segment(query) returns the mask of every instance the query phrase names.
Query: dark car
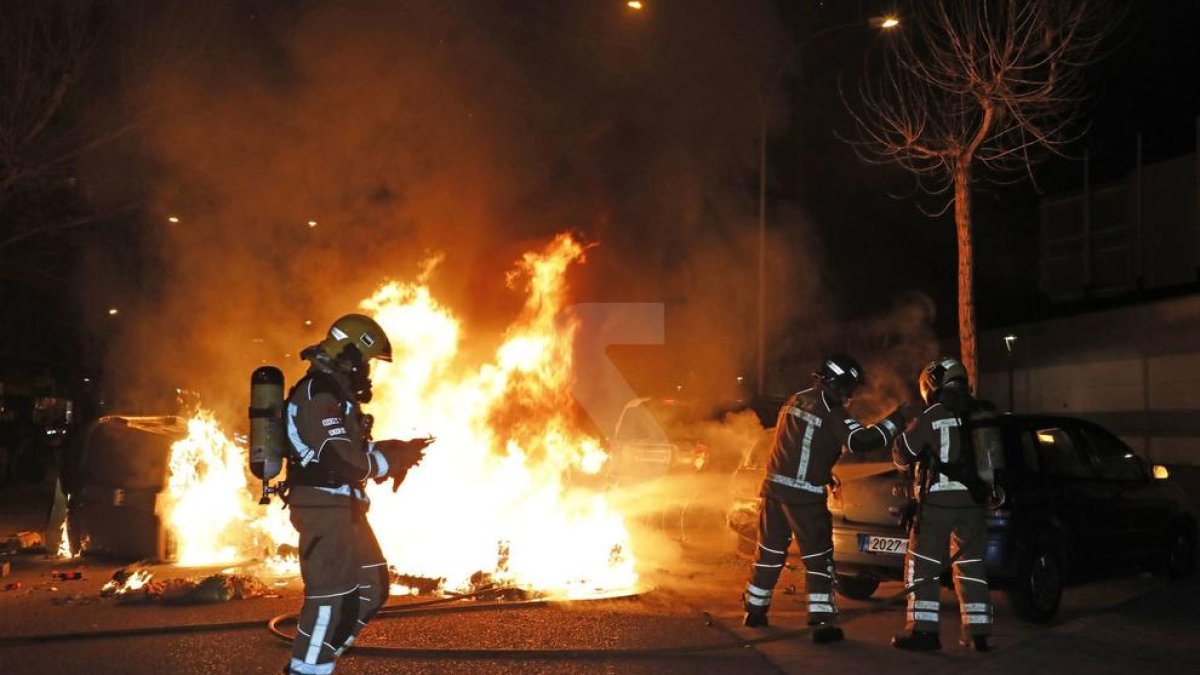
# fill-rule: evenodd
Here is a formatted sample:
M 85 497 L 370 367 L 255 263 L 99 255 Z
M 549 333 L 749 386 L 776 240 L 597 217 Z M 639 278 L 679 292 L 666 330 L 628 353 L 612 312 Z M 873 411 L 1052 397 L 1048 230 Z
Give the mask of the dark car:
M 1005 456 L 1005 468 L 996 474 L 1005 502 L 987 512 L 988 536 L 986 560 L 990 579 L 1008 591 L 1017 615 L 1025 621 L 1048 622 L 1058 610 L 1065 581 L 1120 570 L 1148 568 L 1170 579 L 1194 573 L 1197 536 L 1197 514 L 1181 490 L 1163 477 L 1163 467 L 1151 467 L 1118 438 L 1098 425 L 1078 418 L 1009 414 L 998 419 Z M 838 465 L 834 473 L 840 485 L 829 494 L 839 592 L 853 598 L 870 597 L 881 580 L 901 578 L 907 535 L 898 524 L 908 478 L 889 463 Z M 760 482 L 771 443 L 765 438 L 749 451 L 734 481 L 735 499 L 727 519 L 743 543 L 739 548 L 752 551 L 758 506 L 749 485 Z

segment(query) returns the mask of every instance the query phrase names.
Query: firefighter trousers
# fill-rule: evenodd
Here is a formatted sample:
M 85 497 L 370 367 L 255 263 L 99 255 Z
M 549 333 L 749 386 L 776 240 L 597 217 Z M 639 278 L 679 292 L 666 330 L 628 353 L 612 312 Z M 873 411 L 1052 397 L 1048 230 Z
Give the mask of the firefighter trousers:
M 335 659 L 352 644 L 361 630 L 387 600 L 389 589 L 387 566 L 376 538 L 360 506 L 347 498 L 343 504 L 302 506 L 292 503 L 290 520 L 300 534 L 300 566 L 305 592 L 289 667 L 289 673 L 319 675 L 333 672 Z
M 966 490 L 930 493 L 923 504 L 918 531 L 911 532 L 905 562 L 905 585 L 922 584 L 908 596 L 906 627 L 909 631 L 916 630 L 936 633 L 939 629 L 940 585 L 934 578 L 940 576 L 947 560 L 961 549 L 961 554 L 953 564 L 953 579 L 960 610 L 962 636 L 986 636 L 991 633 L 992 613 L 984 560 L 987 546 L 987 530 L 982 507 L 975 503 Z
M 748 583 L 744 598 L 747 611 L 768 611 L 773 592 L 787 559 L 787 551 L 794 535 L 796 539 L 805 571 L 805 584 L 809 625 L 832 622 L 837 614 L 833 593 L 832 523 L 831 515 L 824 500 L 800 504 L 786 504 L 764 495 L 759 516 L 757 551 L 752 575 Z

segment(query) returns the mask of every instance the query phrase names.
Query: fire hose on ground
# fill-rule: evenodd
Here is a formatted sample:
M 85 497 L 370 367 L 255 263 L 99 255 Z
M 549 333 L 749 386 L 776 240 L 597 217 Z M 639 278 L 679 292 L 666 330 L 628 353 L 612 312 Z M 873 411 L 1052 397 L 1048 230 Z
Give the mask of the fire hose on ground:
M 351 650 L 355 655 L 440 659 L 554 659 L 643 658 L 682 656 L 750 647 L 802 637 L 811 631 L 811 626 L 754 638 L 739 638 L 723 642 L 669 647 L 628 648 L 520 649 L 494 648 L 422 648 L 358 644 Z M 263 620 L 254 620 L 110 630 L 58 633 L 0 638 L 0 647 L 77 641 L 239 630 L 264 627 Z M 542 607 L 548 607 L 562 600 L 546 598 L 511 601 L 497 601 L 462 604 L 462 601 L 500 595 L 521 590 L 513 587 L 495 587 L 479 591 L 415 603 L 384 606 L 378 616 L 391 618 L 432 614 Z M 852 617 L 865 616 L 886 611 L 925 584 L 938 581 L 941 574 L 912 584 L 894 594 L 876 602 L 875 606 L 843 613 Z M 294 638 L 279 627 L 284 624 L 294 624 L 297 616 L 294 612 L 273 617 L 265 623 L 271 635 L 289 644 Z M 707 626 L 720 625 L 708 611 L 702 611 Z M 639 592 L 600 598 L 610 600 L 639 597 Z M 961 553 L 961 548 L 945 565 L 942 573 L 949 570 Z

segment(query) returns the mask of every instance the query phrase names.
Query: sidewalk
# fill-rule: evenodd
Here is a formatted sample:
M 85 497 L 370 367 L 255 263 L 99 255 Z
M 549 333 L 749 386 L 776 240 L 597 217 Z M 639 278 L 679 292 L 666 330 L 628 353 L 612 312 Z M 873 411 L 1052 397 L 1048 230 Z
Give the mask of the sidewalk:
M 1000 650 L 969 672 L 984 674 L 1020 672 L 1024 675 L 1043 673 L 1060 673 L 1067 667 L 1078 673 L 1109 673 L 1125 675 L 1132 673 L 1153 673 L 1159 675 L 1200 673 L 1200 581 L 1194 577 L 1139 596 L 1109 610 L 1082 617 L 1055 627 L 1040 637 L 1025 641 L 1012 650 Z

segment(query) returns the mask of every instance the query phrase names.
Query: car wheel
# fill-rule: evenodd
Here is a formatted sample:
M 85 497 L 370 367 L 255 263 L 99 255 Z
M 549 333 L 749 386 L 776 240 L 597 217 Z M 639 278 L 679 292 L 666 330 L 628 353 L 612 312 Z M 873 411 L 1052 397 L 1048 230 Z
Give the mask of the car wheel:
M 1008 593 L 1017 616 L 1024 621 L 1038 623 L 1046 623 L 1053 619 L 1057 612 L 1061 601 L 1063 589 L 1063 573 L 1059 556 L 1044 545 L 1038 545 L 1026 558 L 1019 567 Z
M 1194 574 L 1196 567 L 1196 538 L 1192 529 L 1182 523 L 1173 530 L 1164 558 L 1161 564 L 1161 575 L 1169 580 L 1176 580 L 1185 578 Z
M 835 587 L 838 593 L 850 599 L 861 600 L 869 599 L 877 589 L 880 583 L 878 578 L 867 576 L 854 576 L 837 574 Z

